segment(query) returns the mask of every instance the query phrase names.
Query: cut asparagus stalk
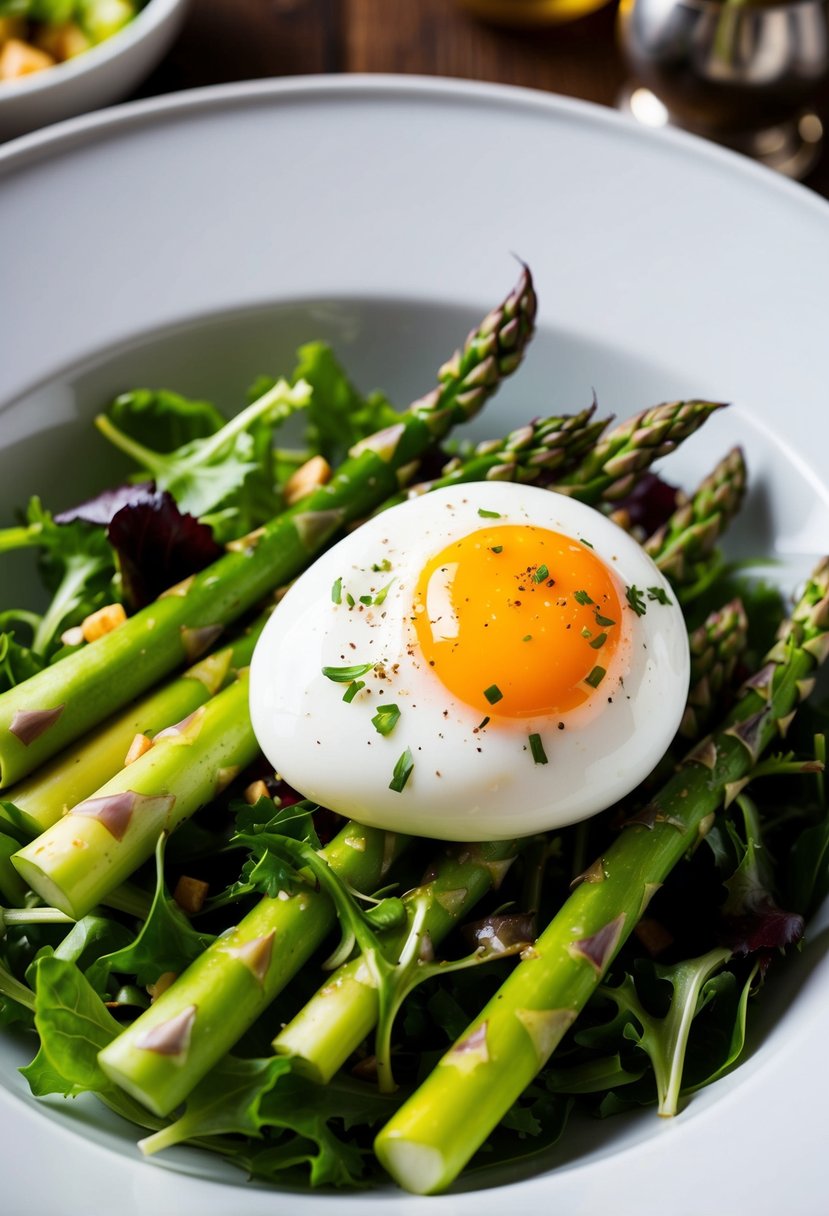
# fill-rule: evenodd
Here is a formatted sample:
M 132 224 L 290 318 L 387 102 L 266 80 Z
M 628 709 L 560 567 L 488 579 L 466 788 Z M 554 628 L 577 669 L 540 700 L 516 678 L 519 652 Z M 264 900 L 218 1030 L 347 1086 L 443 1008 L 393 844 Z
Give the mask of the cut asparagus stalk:
M 143 734 L 150 738 L 193 713 L 236 677 L 240 668 L 249 665 L 255 644 L 270 614 L 265 612 L 232 644 L 204 658 L 176 679 L 147 696 L 116 717 L 111 723 L 96 730 L 78 746 L 60 755 L 8 792 L 6 807 L 0 809 L 0 821 L 5 814 L 13 828 L 31 840 L 54 824 L 72 807 L 88 798 L 123 768 L 128 751 L 136 735 Z
M 437 388 L 411 405 L 395 425 L 358 443 L 330 481 L 272 520 L 260 532 L 233 544 L 235 549 L 141 611 L 95 643 L 49 667 L 0 696 L 0 789 L 36 770 L 40 764 L 169 673 L 209 649 L 226 626 L 303 570 L 347 523 L 361 519 L 398 489 L 398 473 L 458 424 L 475 416 L 507 375 L 517 368 L 533 331 L 536 302 L 530 274 L 525 267 L 513 292 L 471 333 L 464 346 L 439 370 Z
M 113 891 L 151 856 L 161 831 L 170 831 L 217 795 L 239 771 L 254 760 L 259 751 L 247 711 L 248 677 L 246 668 L 237 681 L 181 723 L 158 736 L 152 749 L 105 784 L 94 796 L 73 807 L 71 811 L 14 856 L 13 863 L 23 879 L 45 901 L 78 920 Z
M 625 498 L 631 491 L 638 477 L 656 461 L 673 451 L 700 427 L 714 411 L 723 408 L 723 404 L 697 400 L 689 400 L 663 404 L 643 411 L 614 428 L 598 441 L 574 470 L 550 487 L 590 505 L 611 504 Z
M 380 1004 L 375 975 L 361 955 L 339 967 L 272 1043 L 277 1054 L 292 1055 L 301 1073 L 320 1083 L 327 1083 L 377 1024 Z M 423 938 L 436 946 L 487 892 L 498 886 L 518 851 L 517 841 L 500 842 L 451 847 L 435 861 L 429 881 L 403 896 L 407 911 L 406 923 L 386 934 L 384 942 L 386 958 L 397 959 L 408 938 L 415 913 L 425 902 L 425 912 L 420 927 Z
M 589 872 L 592 878 L 577 887 L 536 943 L 531 956 L 522 961 L 475 1021 L 378 1135 L 374 1148 L 382 1164 L 405 1189 L 430 1194 L 448 1186 L 546 1062 L 595 989 L 654 894 L 678 861 L 709 828 L 716 811 L 748 778 L 762 750 L 784 729 L 809 683 L 812 671 L 829 654 L 829 557 L 813 573 L 784 633 L 759 673 L 749 681 L 725 725 L 696 748 L 643 812 L 635 817 Z
M 180 1104 L 223 1055 L 227 1053 L 325 939 L 337 920 L 329 896 L 301 883 L 294 891 L 263 898 L 232 932 L 218 939 L 125 1031 L 99 1054 L 100 1064 L 109 1077 L 157 1115 L 166 1115 Z M 406 838 L 349 823 L 320 854 L 345 882 L 364 893 L 376 888 L 408 843 Z

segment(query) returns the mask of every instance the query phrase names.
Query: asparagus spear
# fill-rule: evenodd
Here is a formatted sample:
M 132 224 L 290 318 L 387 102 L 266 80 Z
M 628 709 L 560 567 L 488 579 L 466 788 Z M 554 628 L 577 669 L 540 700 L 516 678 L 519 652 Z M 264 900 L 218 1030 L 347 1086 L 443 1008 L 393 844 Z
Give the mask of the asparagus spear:
M 250 663 L 254 647 L 269 616 L 266 612 L 257 618 L 246 632 L 230 645 L 202 659 L 179 677 L 143 698 L 69 752 L 61 754 L 33 775 L 10 790 L 5 805 L 0 804 L 0 823 L 4 816 L 23 838 L 32 839 L 53 825 L 71 808 L 90 796 L 124 767 L 125 757 L 136 735 L 143 734 L 150 738 L 193 713 L 237 676 L 239 670 Z
M 612 429 L 587 453 L 577 468 L 556 482 L 552 488 L 590 505 L 616 502 L 628 496 L 639 475 L 659 459 L 673 451 L 700 427 L 714 411 L 723 408 L 723 404 L 697 400 L 690 400 L 662 404 L 643 411 Z
M 678 508 L 665 524 L 645 542 L 644 548 L 676 588 L 684 587 L 695 582 L 729 522 L 739 510 L 746 488 L 746 468 L 742 450 L 736 446 L 723 458 L 683 505 Z
M 536 301 L 530 273 L 525 267 L 514 290 L 469 336 L 464 346 L 439 370 L 437 388 L 411 405 L 397 424 L 358 443 L 332 480 L 275 518 L 258 533 L 234 543 L 234 549 L 82 651 L 70 655 L 0 696 L 0 789 L 23 777 L 60 749 L 189 659 L 194 660 L 210 647 L 228 623 L 265 598 L 268 592 L 297 575 L 345 524 L 362 518 L 398 488 L 397 473 L 456 425 L 475 416 L 505 377 L 517 368 L 533 331 Z
M 14 856 L 13 862 L 19 874 L 45 901 L 79 920 L 152 855 L 161 830 L 169 831 L 219 794 L 238 772 L 254 760 L 259 751 L 248 713 L 248 669 L 234 683 L 179 724 L 159 734 L 151 750 L 112 778 L 92 797 L 79 804 Z
M 301 883 L 295 891 L 263 898 L 229 935 L 220 936 L 135 1022 L 99 1054 L 100 1066 L 116 1083 L 158 1115 L 166 1115 L 178 1105 L 245 1032 L 328 935 L 336 919 L 333 905 L 327 895 Z M 349 823 L 320 854 L 348 885 L 365 892 L 375 888 L 408 843 L 407 838 Z
M 374 1148 L 382 1164 L 403 1187 L 419 1193 L 432 1193 L 448 1186 L 543 1065 L 584 1006 L 661 883 L 693 843 L 708 830 L 719 807 L 745 783 L 763 749 L 788 722 L 800 699 L 811 690 L 813 670 L 829 653 L 829 558 L 824 558 L 808 582 L 783 636 L 767 657 L 764 667 L 750 680 L 724 725 L 695 749 L 644 811 L 635 817 L 588 873 L 535 944 L 531 957 L 522 961 L 475 1021 L 378 1135 Z
M 383 509 L 435 489 L 484 480 L 516 481 L 526 484 L 536 484 L 571 467 L 592 448 L 607 424 L 605 420 L 592 420 L 596 404 L 574 415 L 565 415 L 541 419 L 513 431 L 504 438 L 479 443 L 472 454 L 464 458 L 456 457 L 447 464 L 438 478 L 416 484 L 384 503 Z
M 376 976 L 362 955 L 340 966 L 273 1041 L 275 1052 L 292 1056 L 301 1072 L 319 1083 L 327 1083 L 376 1025 L 381 1008 Z M 497 887 L 519 851 L 515 840 L 464 846 L 452 846 L 432 865 L 430 880 L 404 895 L 407 917 L 404 925 L 389 931 L 384 942 L 386 957 L 396 960 L 410 936 L 413 918 L 420 914 L 420 937 L 436 946 L 487 892 Z
M 731 680 L 747 643 L 748 620 L 741 600 L 735 599 L 709 615 L 703 624 L 690 634 L 691 666 L 691 683 L 685 712 L 678 732 L 684 739 L 693 740 L 699 738 L 710 722 L 715 712 L 718 696 Z

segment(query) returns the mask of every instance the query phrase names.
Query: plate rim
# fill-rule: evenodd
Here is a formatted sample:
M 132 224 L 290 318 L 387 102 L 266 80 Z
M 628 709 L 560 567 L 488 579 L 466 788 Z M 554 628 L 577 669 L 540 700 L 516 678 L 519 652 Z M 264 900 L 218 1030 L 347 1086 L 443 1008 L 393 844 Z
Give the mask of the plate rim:
M 400 97 L 428 97 L 493 104 L 500 110 L 506 102 L 513 110 L 540 110 L 615 132 L 651 144 L 654 139 L 665 141 L 685 154 L 742 176 L 748 175 L 795 200 L 815 206 L 820 216 L 829 217 L 826 200 L 803 186 L 788 181 L 731 153 L 679 131 L 652 132 L 602 106 L 514 86 L 411 76 L 354 76 L 346 77 L 302 77 L 285 80 L 243 82 L 204 88 L 176 95 L 143 100 L 71 120 L 20 138 L 0 150 L 0 177 L 88 143 L 154 124 L 166 115 L 190 110 L 201 114 L 256 104 L 273 97 L 275 103 L 346 94 L 377 98 L 385 93 Z M 427 1201 L 434 1211 L 443 1206 L 455 1213 L 489 1205 L 483 1194 L 474 1190 Z M 545 1171 L 516 1184 L 509 1184 L 494 1191 L 500 1202 L 513 1185 L 516 1194 L 520 1186 L 526 1198 L 547 1186 L 556 1176 Z M 613 1153 L 599 1161 L 569 1167 L 562 1172 L 576 1174 L 588 1169 L 607 1174 L 618 1155 Z M 165 1170 L 160 1172 L 169 1186 L 204 1182 Z M 133 1167 L 137 1164 L 106 1146 L 91 1145 L 92 1149 L 102 1148 L 115 1162 Z M 658 1138 L 655 1133 L 644 1145 L 630 1146 L 636 1150 L 656 1151 Z M 394 1197 L 394 1207 L 407 1203 L 406 1211 L 414 1210 L 415 1197 Z M 68 1123 L 64 1129 L 75 1139 L 75 1130 Z M 17 1106 L 14 1096 L 8 1094 L 11 1110 Z M 237 1191 L 249 1194 L 240 1179 Z M 383 1202 L 391 1202 L 393 1197 L 383 1191 Z M 286 1193 L 276 1190 L 270 1193 L 277 1196 Z M 3 1088 L 0 1101 L 7 1096 Z M 332 1201 L 328 1194 L 322 1202 Z

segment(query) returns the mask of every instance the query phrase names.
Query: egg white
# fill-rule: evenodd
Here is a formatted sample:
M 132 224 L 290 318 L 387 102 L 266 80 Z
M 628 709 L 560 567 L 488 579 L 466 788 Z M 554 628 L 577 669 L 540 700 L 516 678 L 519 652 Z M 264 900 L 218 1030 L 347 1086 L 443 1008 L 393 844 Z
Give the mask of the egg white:
M 323 555 L 288 591 L 263 632 L 252 659 L 250 703 L 253 726 L 262 749 L 279 774 L 306 797 L 365 824 L 440 839 L 464 841 L 504 839 L 559 827 L 587 817 L 621 799 L 651 771 L 674 737 L 686 703 L 690 663 L 686 626 L 669 584 L 638 544 L 603 515 L 561 494 L 511 483 L 483 482 L 436 491 L 389 510 L 370 520 Z M 622 633 L 605 678 L 583 707 L 568 713 L 519 719 L 499 718 L 494 707 L 489 725 L 480 730 L 481 712 L 454 697 L 422 659 L 411 622 L 414 589 L 424 564 L 448 544 L 487 524 L 478 509 L 499 512 L 498 524 L 532 524 L 586 540 L 615 575 L 623 605 Z M 349 704 L 342 699 L 348 685 L 327 679 L 322 670 L 368 663 L 377 666 L 361 677 L 366 685 Z M 669 603 L 646 598 L 646 612 L 640 616 L 625 602 L 625 587 L 662 588 Z M 389 736 L 380 735 L 370 721 L 380 705 L 396 702 L 402 714 Z M 389 788 L 396 762 L 408 747 L 414 766 L 401 793 Z M 528 743 L 531 732 L 540 734 L 549 763 L 535 764 Z M 361 605 L 360 596 L 374 597 L 388 587 L 381 605 Z M 335 603 L 331 590 L 342 579 L 341 603 Z M 481 655 L 481 674 L 486 685 L 486 661 Z

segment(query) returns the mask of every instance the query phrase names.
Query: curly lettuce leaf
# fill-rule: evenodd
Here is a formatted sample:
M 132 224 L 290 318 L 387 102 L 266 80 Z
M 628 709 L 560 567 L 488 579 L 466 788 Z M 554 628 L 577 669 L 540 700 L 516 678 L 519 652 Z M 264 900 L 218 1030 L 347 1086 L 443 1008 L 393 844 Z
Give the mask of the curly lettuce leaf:
M 316 340 L 298 349 L 298 363 L 293 376 L 294 383 L 304 381 L 311 385 L 313 391 L 308 417 L 307 441 L 312 450 L 324 456 L 329 464 L 336 465 L 345 459 L 350 449 L 358 440 L 398 421 L 398 413 L 391 404 L 379 391 L 364 397 L 353 387 L 328 344 Z
M 311 389 L 303 380 L 291 385 L 281 380 L 217 431 L 195 438 L 169 451 L 140 442 L 120 427 L 111 415 L 100 415 L 96 420 L 97 429 L 116 447 L 139 465 L 138 480 L 153 480 L 158 489 L 172 494 L 181 511 L 201 519 L 216 514 L 216 519 L 209 520 L 220 534 L 219 539 L 228 539 L 247 530 L 255 514 L 251 502 L 260 503 L 263 496 L 268 497 L 268 513 L 273 514 L 276 502 L 271 455 L 273 433 L 294 411 L 308 407 Z
M 101 529 L 80 521 L 59 525 L 36 497 L 32 497 L 27 509 L 25 526 L 0 531 L 0 552 L 29 547 L 38 551 L 41 576 L 52 600 L 43 614 L 12 612 L 17 619 L 25 618 L 32 628 L 31 650 L 34 656 L 48 659 L 57 648 L 60 633 L 83 620 L 87 616 L 115 598 L 112 582 L 114 574 L 114 556 Z
M 134 940 L 116 951 L 99 957 L 87 971 L 89 981 L 97 991 L 103 991 L 111 973 L 134 976 L 141 986 L 155 982 L 165 972 L 180 973 L 210 945 L 214 938 L 195 930 L 168 892 L 164 880 L 164 855 L 166 836 L 162 835 L 156 847 L 156 889 L 148 916 Z

